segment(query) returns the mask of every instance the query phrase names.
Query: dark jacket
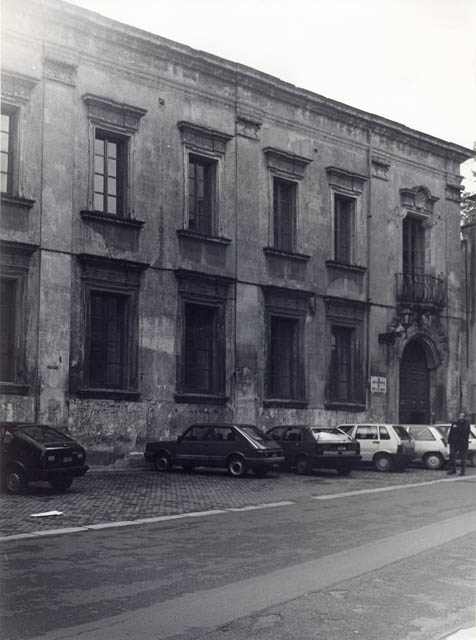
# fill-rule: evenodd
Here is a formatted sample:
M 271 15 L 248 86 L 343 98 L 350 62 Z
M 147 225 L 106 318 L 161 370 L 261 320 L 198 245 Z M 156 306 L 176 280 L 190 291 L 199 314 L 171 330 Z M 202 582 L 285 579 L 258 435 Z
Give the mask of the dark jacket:
M 469 440 L 470 430 L 470 426 L 469 422 L 465 419 L 460 419 L 451 425 L 450 430 L 448 436 L 448 442 L 450 446 L 454 446 L 460 448 L 467 449 Z

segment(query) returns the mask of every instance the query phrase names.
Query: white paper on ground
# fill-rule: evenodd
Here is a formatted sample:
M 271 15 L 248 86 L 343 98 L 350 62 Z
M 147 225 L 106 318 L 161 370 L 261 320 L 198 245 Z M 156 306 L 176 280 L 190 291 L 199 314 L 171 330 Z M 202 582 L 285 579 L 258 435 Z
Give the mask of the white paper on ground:
M 51 511 L 33 514 L 30 514 L 30 517 L 39 517 L 52 516 L 56 516 L 63 515 L 63 512 L 55 511 L 57 510 L 53 510 Z

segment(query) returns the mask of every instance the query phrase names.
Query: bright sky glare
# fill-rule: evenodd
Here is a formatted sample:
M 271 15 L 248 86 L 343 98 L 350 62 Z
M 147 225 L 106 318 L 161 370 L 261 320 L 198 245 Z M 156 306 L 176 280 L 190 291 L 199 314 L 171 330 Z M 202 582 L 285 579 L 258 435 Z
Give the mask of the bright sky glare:
M 73 3 L 124 23 L 257 69 L 309 90 L 452 142 L 471 148 L 476 140 L 476 0 L 294 0 L 210 0 L 73 0 Z

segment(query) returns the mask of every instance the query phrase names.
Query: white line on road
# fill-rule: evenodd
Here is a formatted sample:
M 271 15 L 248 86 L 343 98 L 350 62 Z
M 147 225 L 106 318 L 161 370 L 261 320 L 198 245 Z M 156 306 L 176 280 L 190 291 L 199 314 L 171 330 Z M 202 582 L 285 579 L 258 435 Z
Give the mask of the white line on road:
M 322 495 L 318 496 L 312 496 L 313 499 L 318 500 L 328 500 L 345 497 L 374 493 L 385 492 L 430 485 L 446 482 L 463 481 L 471 481 L 474 477 L 474 476 L 466 478 L 446 478 L 430 481 L 407 484 L 398 485 L 387 487 L 372 488 L 340 493 Z

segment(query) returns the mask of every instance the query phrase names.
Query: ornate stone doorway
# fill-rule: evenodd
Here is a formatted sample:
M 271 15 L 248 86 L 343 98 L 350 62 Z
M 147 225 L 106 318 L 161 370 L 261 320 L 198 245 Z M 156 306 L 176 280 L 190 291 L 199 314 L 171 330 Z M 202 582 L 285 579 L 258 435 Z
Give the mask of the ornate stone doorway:
M 420 341 L 416 340 L 411 340 L 406 346 L 403 352 L 400 364 L 400 388 L 399 411 L 399 421 L 404 424 L 428 424 L 430 421 L 430 375 L 426 353 L 424 348 Z

